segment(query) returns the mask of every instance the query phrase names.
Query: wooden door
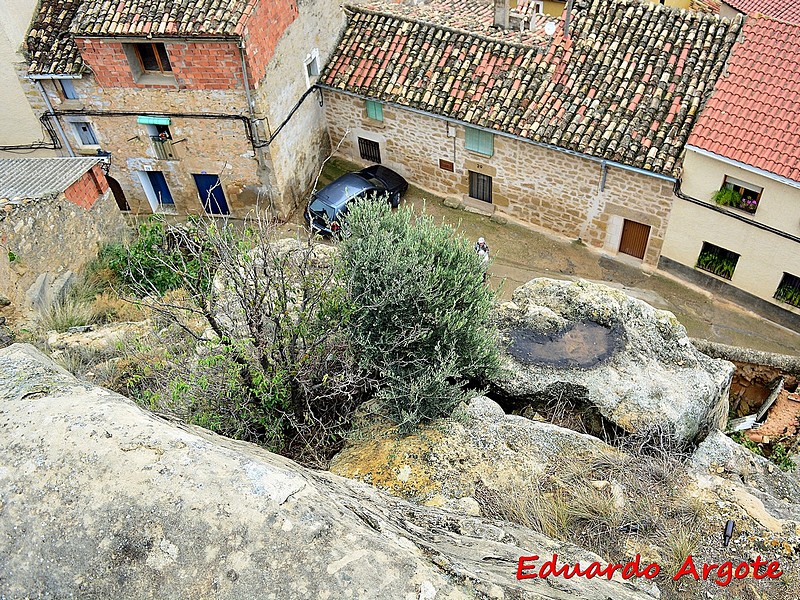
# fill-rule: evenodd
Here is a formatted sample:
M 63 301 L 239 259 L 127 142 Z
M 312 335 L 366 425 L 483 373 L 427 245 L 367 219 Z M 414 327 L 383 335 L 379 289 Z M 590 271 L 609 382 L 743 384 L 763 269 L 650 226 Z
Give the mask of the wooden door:
M 633 256 L 639 259 L 643 259 L 646 251 L 650 231 L 651 227 L 647 225 L 625 219 L 619 248 L 619 252 Z

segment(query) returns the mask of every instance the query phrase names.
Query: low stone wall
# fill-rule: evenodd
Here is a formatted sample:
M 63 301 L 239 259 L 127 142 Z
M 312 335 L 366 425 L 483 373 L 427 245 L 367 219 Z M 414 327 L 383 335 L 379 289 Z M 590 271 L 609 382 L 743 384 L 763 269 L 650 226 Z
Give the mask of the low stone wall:
M 106 191 L 88 210 L 67 200 L 63 194 L 47 198 L 5 204 L 0 211 L 0 293 L 12 302 L 4 311 L 11 316 L 28 316 L 35 307 L 52 300 L 51 293 L 70 281 L 71 274 L 79 271 L 94 258 L 101 245 L 127 237 L 128 231 L 123 215 L 119 211 L 110 191 Z

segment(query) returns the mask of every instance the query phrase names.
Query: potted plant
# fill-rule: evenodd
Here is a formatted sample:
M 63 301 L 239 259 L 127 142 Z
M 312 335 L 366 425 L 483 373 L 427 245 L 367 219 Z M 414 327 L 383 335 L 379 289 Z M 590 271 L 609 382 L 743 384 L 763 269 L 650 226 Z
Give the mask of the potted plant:
M 714 194 L 713 199 L 716 203 L 722 206 L 727 206 L 737 208 L 741 208 L 742 199 L 741 194 L 735 190 L 725 187 L 723 187 Z

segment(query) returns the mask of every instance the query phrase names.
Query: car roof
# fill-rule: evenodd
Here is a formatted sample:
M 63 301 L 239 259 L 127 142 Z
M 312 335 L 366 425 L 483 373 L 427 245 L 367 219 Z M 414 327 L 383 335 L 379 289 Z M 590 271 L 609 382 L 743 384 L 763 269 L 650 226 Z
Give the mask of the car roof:
M 314 194 L 314 198 L 320 200 L 324 203 L 330 206 L 336 206 L 343 205 L 346 201 L 365 190 L 375 189 L 374 185 L 362 176 L 356 173 L 347 173 Z

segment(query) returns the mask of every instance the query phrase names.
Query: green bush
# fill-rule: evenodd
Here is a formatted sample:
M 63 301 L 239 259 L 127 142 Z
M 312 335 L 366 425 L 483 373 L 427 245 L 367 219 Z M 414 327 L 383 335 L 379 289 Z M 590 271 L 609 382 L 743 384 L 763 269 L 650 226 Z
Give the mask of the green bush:
M 361 365 L 374 379 L 378 397 L 383 401 L 391 417 L 406 429 L 423 420 L 447 415 L 465 395 L 466 386 L 484 378 L 498 367 L 497 330 L 489 321 L 495 293 L 485 284 L 483 267 L 469 242 L 457 235 L 451 226 L 436 224 L 428 214 L 413 218 L 412 209 L 404 208 L 393 212 L 382 198 L 362 201 L 351 207 L 346 221 L 351 235 L 340 244 L 343 277 L 351 305 L 349 340 Z
M 184 287 L 187 280 L 200 287 L 206 287 L 211 284 L 207 277 L 202 276 L 209 271 L 203 267 L 203 261 L 210 261 L 213 256 L 211 249 L 202 246 L 202 241 L 210 239 L 197 229 L 207 227 L 213 228 L 214 224 L 205 224 L 193 219 L 182 225 L 169 226 L 160 218 L 154 217 L 139 226 L 138 234 L 134 242 L 127 248 L 117 245 L 107 246 L 100 257 L 123 285 L 134 289 L 138 295 L 156 294 L 161 295 L 168 291 Z M 178 228 L 187 229 L 178 236 L 173 233 Z
M 724 187 L 714 193 L 713 199 L 718 205 L 739 208 L 741 204 L 742 197 L 737 191 L 726 187 Z

